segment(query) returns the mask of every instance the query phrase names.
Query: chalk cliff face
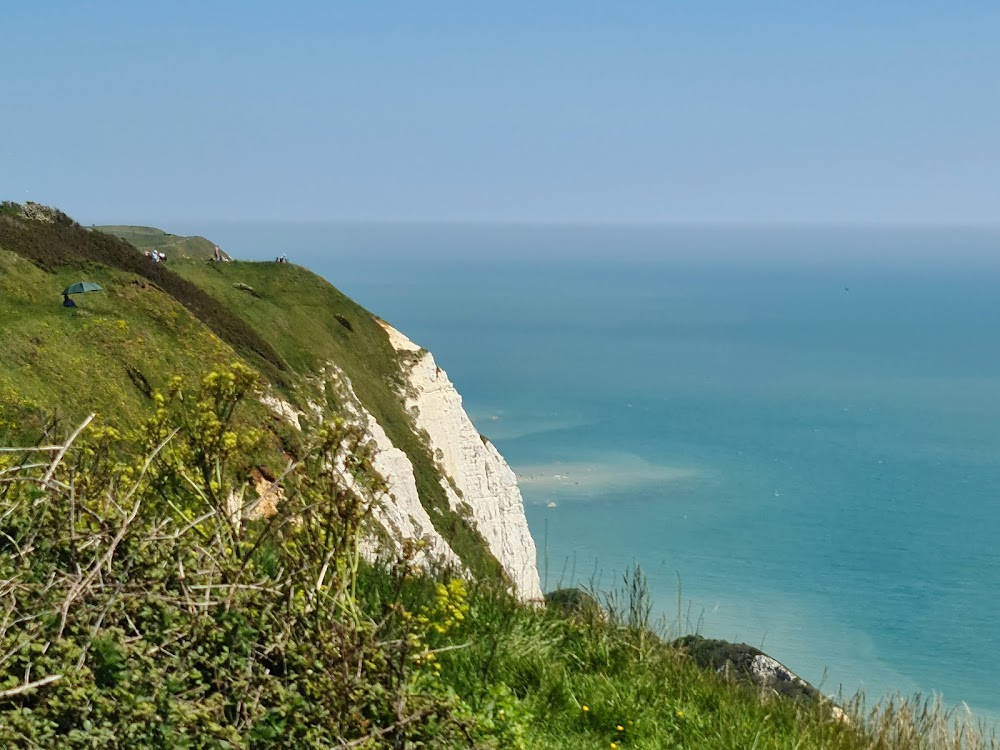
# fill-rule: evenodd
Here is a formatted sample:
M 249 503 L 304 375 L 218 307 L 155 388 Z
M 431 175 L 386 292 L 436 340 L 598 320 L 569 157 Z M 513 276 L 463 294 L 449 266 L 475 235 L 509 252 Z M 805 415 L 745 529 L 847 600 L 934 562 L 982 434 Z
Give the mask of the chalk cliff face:
M 493 445 L 481 436 L 464 410 L 461 397 L 442 369 L 437 366 L 432 355 L 420 348 L 391 326 L 383 324 L 396 351 L 411 353 L 414 359 L 408 373 L 410 392 L 406 405 L 413 415 L 417 429 L 427 432 L 431 449 L 445 478 L 443 484 L 453 509 L 469 513 L 492 553 L 503 567 L 522 599 L 537 599 L 542 597 L 536 559 L 536 548 L 528 528 L 522 499 L 514 473 Z
M 397 551 L 401 548 L 403 540 L 423 541 L 424 545 L 416 554 L 415 563 L 442 562 L 457 569 L 463 569 L 461 561 L 445 540 L 435 529 L 419 498 L 413 466 L 404 451 L 396 447 L 372 414 L 361 405 L 348 378 L 334 365 L 329 365 L 325 373 L 324 387 L 336 389 L 343 405 L 355 416 L 378 447 L 372 465 L 387 482 L 388 494 L 373 512 L 374 519 L 385 531 L 387 536 L 396 546 Z M 379 551 L 373 539 L 367 542 L 364 550 L 369 557 L 376 557 Z
M 405 405 L 418 432 L 424 433 L 441 477 L 440 481 L 452 509 L 471 519 L 522 600 L 542 599 L 534 542 L 530 534 L 515 474 L 493 445 L 480 435 L 462 406 L 462 399 L 444 371 L 437 366 L 431 354 L 421 349 L 397 330 L 383 323 L 394 349 L 411 359 L 406 371 Z M 405 452 L 395 446 L 381 425 L 359 400 L 348 377 L 332 362 L 322 371 L 321 388 L 333 389 L 338 401 L 363 428 L 377 447 L 373 466 L 386 480 L 390 491 L 372 514 L 398 552 L 405 539 L 424 542 L 415 559 L 419 563 L 438 561 L 463 570 L 463 563 L 434 526 L 419 497 L 413 467 Z M 291 405 L 270 395 L 261 399 L 276 415 L 299 427 L 299 415 Z M 363 550 L 372 558 L 379 553 L 379 540 L 369 539 Z M 324 411 L 315 405 L 313 412 L 321 419 Z

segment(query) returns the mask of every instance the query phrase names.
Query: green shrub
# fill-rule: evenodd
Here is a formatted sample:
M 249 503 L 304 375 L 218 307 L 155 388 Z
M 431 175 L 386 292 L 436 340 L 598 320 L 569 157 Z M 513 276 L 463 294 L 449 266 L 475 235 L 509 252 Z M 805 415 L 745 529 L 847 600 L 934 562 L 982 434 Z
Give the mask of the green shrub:
M 466 706 L 440 683 L 437 649 L 449 647 L 464 619 L 464 586 L 459 579 L 437 585 L 429 601 L 407 607 L 398 596 L 386 598 L 374 618 L 358 596 L 361 529 L 385 487 L 371 466 L 370 445 L 355 428 L 338 421 L 308 436 L 308 450 L 288 464 L 280 484 L 285 497 L 276 514 L 265 518 L 254 513 L 257 500 L 246 488 L 245 466 L 259 435 L 231 430 L 236 409 L 255 384 L 251 370 L 236 365 L 187 390 L 179 379 L 169 394 L 155 393 L 156 414 L 127 435 L 109 427 L 90 427 L 60 456 L 48 461 L 22 460 L 22 453 L 4 453 L 0 467 L 0 570 L 5 604 L 0 621 L 0 745 L 14 747 L 275 747 L 327 748 L 341 741 L 366 746 L 452 746 L 475 724 Z M 411 565 L 396 565 L 386 575 L 397 592 L 415 575 Z

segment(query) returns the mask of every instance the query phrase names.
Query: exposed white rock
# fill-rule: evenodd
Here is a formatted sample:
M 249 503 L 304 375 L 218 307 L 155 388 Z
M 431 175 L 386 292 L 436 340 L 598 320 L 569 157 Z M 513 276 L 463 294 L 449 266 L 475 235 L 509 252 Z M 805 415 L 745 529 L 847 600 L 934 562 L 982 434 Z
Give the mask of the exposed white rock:
M 405 453 L 394 445 L 380 424 L 360 403 L 347 376 L 337 366 L 330 364 L 325 373 L 325 387 L 337 387 L 343 405 L 359 422 L 376 447 L 372 465 L 387 482 L 388 494 L 373 510 L 373 518 L 386 532 L 395 545 L 397 552 L 401 551 L 404 540 L 423 541 L 425 546 L 416 553 L 414 560 L 418 565 L 440 562 L 460 570 L 465 568 L 459 558 L 436 530 L 419 499 L 413 467 Z M 374 539 L 363 545 L 363 552 L 370 558 L 377 556 L 378 546 Z
M 775 659 L 762 653 L 755 656 L 750 664 L 750 668 L 757 684 L 772 685 L 784 683 L 812 689 L 811 685 Z M 821 695 L 820 700 L 828 707 L 833 719 L 853 726 L 853 721 L 843 708 L 835 704 L 832 699 Z
M 782 683 L 792 683 L 804 685 L 808 684 L 775 659 L 765 654 L 758 654 L 753 658 L 750 666 L 754 676 L 763 684 Z
M 289 402 L 269 394 L 264 394 L 259 397 L 261 402 L 280 418 L 284 419 L 301 431 L 300 418 L 300 414 Z
M 388 493 L 373 510 L 373 519 L 385 530 L 395 546 L 395 552 L 402 552 L 404 540 L 423 543 L 412 559 L 418 565 L 441 563 L 459 570 L 465 569 L 458 557 L 436 530 L 419 500 L 413 467 L 405 453 L 394 445 L 372 414 L 362 406 L 354 391 L 349 379 L 335 364 L 331 363 L 324 370 L 320 388 L 335 388 L 341 402 L 350 416 L 357 420 L 367 435 L 376 445 L 372 466 L 387 481 Z M 262 394 L 260 399 L 273 413 L 301 430 L 300 413 L 290 403 L 271 394 Z M 368 559 L 374 559 L 383 549 L 376 538 L 362 540 L 362 551 Z M 280 499 L 272 488 L 257 486 L 258 494 L 272 505 Z M 323 421 L 324 411 L 320 406 L 310 402 L 308 407 L 318 421 Z
M 841 707 L 831 703 L 829 707 L 832 715 L 834 719 L 849 726 L 854 726 L 854 722 L 850 716 Z
M 384 321 L 379 320 L 380 324 L 387 333 L 391 344 L 398 351 L 420 352 L 421 348 L 396 329 Z
M 419 354 L 408 372 L 409 392 L 406 403 L 407 409 L 414 414 L 417 429 L 428 433 L 431 451 L 446 477 L 442 482 L 452 508 L 460 512 L 468 512 L 496 558 L 509 576 L 519 597 L 526 600 L 540 599 L 542 595 L 536 559 L 536 548 L 528 528 L 523 502 L 514 473 L 493 445 L 480 435 L 463 408 L 461 397 L 442 369 L 437 366 L 431 354 L 424 351 L 394 328 L 382 322 L 396 350 Z

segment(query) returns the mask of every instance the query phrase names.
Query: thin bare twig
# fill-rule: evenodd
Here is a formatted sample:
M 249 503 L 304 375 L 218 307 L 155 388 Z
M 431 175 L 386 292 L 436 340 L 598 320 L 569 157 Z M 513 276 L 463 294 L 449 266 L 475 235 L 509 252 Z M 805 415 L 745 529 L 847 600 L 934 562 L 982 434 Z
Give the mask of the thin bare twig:
M 129 527 L 138 515 L 142 501 L 141 495 L 136 501 L 129 516 L 124 520 L 121 527 L 102 557 L 98 560 L 85 577 L 71 588 L 64 601 L 61 610 L 59 636 L 61 637 L 66 626 L 70 609 L 74 601 L 112 559 L 115 551 L 127 532 Z M 166 437 L 149 456 L 145 462 L 138 478 L 133 486 L 124 499 L 128 501 L 135 492 L 155 457 L 176 434 L 178 430 L 174 430 L 171 434 Z
M 62 679 L 63 675 L 51 675 L 44 678 L 23 684 L 17 687 L 2 691 L 0 691 L 0 700 L 16 696 L 55 682 Z
M 0 471 L 0 476 L 6 475 L 6 474 L 35 468 L 39 468 L 50 465 L 48 462 L 37 462 L 35 463 L 14 465 Z M 12 449 L 0 448 L 0 452 L 7 452 L 21 449 Z
M 14 447 L 6 447 L 0 448 L 0 453 L 29 452 L 33 451 L 42 452 L 58 450 L 64 447 L 63 445 L 44 445 L 42 446 Z
M 89 424 L 95 418 L 96 414 L 92 412 L 74 432 L 60 449 L 44 478 L 43 483 L 47 483 L 52 479 L 59 464 L 67 451 L 78 436 Z

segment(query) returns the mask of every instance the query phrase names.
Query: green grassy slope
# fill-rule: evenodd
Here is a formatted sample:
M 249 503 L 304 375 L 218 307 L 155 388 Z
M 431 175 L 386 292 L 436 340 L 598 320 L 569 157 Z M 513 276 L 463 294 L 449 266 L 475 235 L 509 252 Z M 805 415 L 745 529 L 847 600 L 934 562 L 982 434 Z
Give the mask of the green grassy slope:
M 213 257 L 214 243 L 204 237 L 196 236 L 189 237 L 174 235 L 152 227 L 117 225 L 93 226 L 94 230 L 115 236 L 125 240 L 140 250 L 155 249 L 164 253 L 171 260 L 175 258 L 206 259 Z
M 179 372 L 196 376 L 237 354 L 301 409 L 318 393 L 312 382 L 329 362 L 336 363 L 351 380 L 358 397 L 413 464 L 420 497 L 436 528 L 475 574 L 495 578 L 501 571 L 481 536 L 465 517 L 451 510 L 428 446 L 415 432 L 400 395 L 403 385 L 400 360 L 374 317 L 315 274 L 292 264 L 231 262 L 174 258 L 155 265 L 127 241 L 81 227 L 60 212 L 31 208 L 46 220 L 26 219 L 18 207 L 6 203 L 0 213 L 0 315 L 5 323 L 0 338 L 12 354 L 0 363 L 0 388 L 23 403 L 62 411 L 76 418 L 93 409 L 124 423 L 136 420 L 146 406 L 139 380 L 161 388 L 164 379 Z M 98 282 L 106 291 L 77 296 L 76 311 L 62 308 L 60 290 L 79 279 Z
M 174 273 L 164 264 L 151 262 L 127 242 L 99 232 L 85 229 L 60 212 L 49 210 L 48 221 L 22 218 L 10 204 L 4 204 L 0 214 L 0 247 L 26 258 L 43 270 L 53 272 L 65 268 L 84 273 L 105 268 L 132 273 L 145 278 L 183 305 L 203 323 L 255 366 L 264 370 L 272 380 L 281 381 L 281 374 L 288 367 L 263 336 L 255 331 L 198 287 Z
M 335 362 L 349 377 L 361 402 L 372 413 L 396 446 L 404 451 L 413 465 L 419 494 L 436 528 L 477 575 L 495 577 L 499 571 L 492 557 L 480 554 L 486 542 L 463 516 L 451 510 L 432 457 L 425 443 L 414 431 L 399 394 L 403 387 L 399 358 L 383 329 L 371 314 L 314 273 L 294 264 L 233 262 L 218 263 L 210 262 L 184 262 L 173 266 L 177 273 L 211 294 L 255 330 L 268 333 L 268 340 L 295 373 L 316 374 L 327 362 Z M 235 285 L 252 288 L 252 293 Z
M 198 376 L 213 367 L 232 362 L 238 355 L 171 296 L 154 286 L 148 279 L 122 271 L 94 266 L 83 271 L 69 265 L 47 273 L 15 253 L 0 249 L 0 349 L 5 353 L 0 368 L 0 393 L 15 394 L 22 404 L 51 409 L 55 407 L 69 419 L 79 419 L 94 409 L 113 422 L 134 423 L 148 410 L 148 399 L 142 388 L 143 379 L 153 388 L 164 388 L 167 378 L 179 372 Z M 105 291 L 75 296 L 78 308 L 64 309 L 59 291 L 82 277 L 100 284 Z

